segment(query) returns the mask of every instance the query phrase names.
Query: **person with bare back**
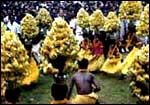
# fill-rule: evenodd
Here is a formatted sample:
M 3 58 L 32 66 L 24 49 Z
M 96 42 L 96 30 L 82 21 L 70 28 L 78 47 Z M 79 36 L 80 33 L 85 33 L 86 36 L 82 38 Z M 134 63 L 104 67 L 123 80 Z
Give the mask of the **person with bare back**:
M 79 68 L 78 72 L 77 72 L 72 76 L 69 89 L 68 93 L 67 98 L 71 100 L 69 101 L 74 104 L 94 104 L 98 103 L 98 97 L 96 93 L 94 93 L 100 91 L 100 87 L 97 83 L 95 79 L 93 74 L 88 72 L 87 73 L 88 61 L 87 59 L 81 59 L 83 60 L 79 61 L 78 60 Z M 71 94 L 73 89 L 74 84 L 75 84 L 77 89 L 77 93 L 78 93 L 75 98 L 70 99 Z

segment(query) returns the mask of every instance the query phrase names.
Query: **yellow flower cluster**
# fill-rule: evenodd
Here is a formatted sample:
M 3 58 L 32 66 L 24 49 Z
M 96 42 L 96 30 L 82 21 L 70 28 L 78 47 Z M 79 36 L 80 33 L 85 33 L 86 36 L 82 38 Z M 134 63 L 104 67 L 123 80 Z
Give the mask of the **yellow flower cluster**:
M 144 8 L 144 10 L 140 18 L 142 21 L 146 21 L 144 22 L 149 24 L 149 4 L 147 4 Z
M 41 8 L 39 11 L 37 16 L 36 17 L 37 22 L 38 24 L 41 23 L 45 25 L 51 25 L 52 23 L 52 16 L 51 18 L 50 14 L 48 10 L 44 8 Z
M 97 10 L 93 12 L 94 13 L 90 16 L 89 20 L 90 28 L 92 30 L 98 30 L 102 28 L 104 24 L 104 18 L 103 14 L 101 10 L 97 9 Z
M 122 1 L 122 2 L 119 9 L 119 15 L 120 19 L 124 19 L 135 20 L 139 19 L 142 12 L 143 7 L 141 1 Z
M 116 12 L 109 12 L 107 17 L 105 21 L 104 28 L 105 31 L 108 31 L 119 30 L 120 26 L 120 21 L 115 13 Z
M 1 35 L 3 35 L 4 34 L 6 30 L 6 26 L 5 26 L 4 22 L 1 22 Z
M 130 86 L 132 90 L 133 94 L 134 94 L 140 99 L 142 103 L 146 103 L 149 102 L 149 91 L 148 93 L 149 89 L 148 87 L 149 85 L 149 45 L 145 46 L 143 46 L 141 50 L 138 53 L 134 62 L 129 69 L 129 71 L 132 77 L 132 83 L 131 81 Z M 145 66 L 143 69 L 143 65 Z
M 148 36 L 149 34 L 149 4 L 147 4 L 144 8 L 144 10 L 141 15 L 139 24 L 136 28 L 137 32 L 136 31 L 136 35 L 143 37 L 144 36 Z
M 52 24 L 52 28 L 51 29 L 47 34 L 48 34 L 44 41 L 40 50 L 41 54 L 45 59 L 42 61 L 47 62 L 48 62 L 48 58 L 49 59 L 54 59 L 59 55 L 65 56 L 69 58 L 69 57 L 74 58 L 75 58 L 79 49 L 77 45 L 77 42 L 73 34 L 73 32 L 71 28 L 70 28 L 68 24 L 63 18 L 59 17 L 57 18 L 56 18 Z M 45 65 L 49 65 L 50 66 L 48 63 L 45 63 Z M 47 61 L 45 61 L 46 59 Z M 48 68 L 47 66 L 46 68 Z
M 142 47 L 140 51 L 139 50 L 137 57 L 138 55 L 138 61 L 142 64 L 149 62 L 149 44 L 147 44 L 147 45 Z
M 65 64 L 65 68 L 63 69 L 71 71 L 79 69 L 78 68 L 78 66 L 77 61 L 70 58 L 68 59 L 67 60 Z
M 66 21 L 60 17 L 56 18 L 52 24 L 52 26 L 50 32 L 49 31 L 48 35 L 52 35 L 55 36 L 56 39 L 60 40 L 66 38 L 68 36 L 73 36 L 73 31 L 72 30 Z
M 1 38 L 1 72 L 6 73 L 10 73 L 10 76 L 4 78 L 7 78 L 7 80 L 12 80 L 12 81 L 16 79 L 17 79 L 17 83 L 21 83 L 21 81 L 27 74 L 28 76 L 28 71 L 29 71 L 28 67 L 30 66 L 29 61 L 28 63 L 29 58 L 27 54 L 27 52 L 24 47 L 20 40 L 19 39 L 14 33 L 7 31 L 6 31 L 4 35 Z M 18 73 L 22 75 L 15 76 L 15 73 Z
M 85 8 L 82 8 L 78 11 L 77 16 L 77 24 L 82 28 L 87 28 L 89 25 L 89 16 L 88 12 L 83 9 Z
M 22 37 L 25 39 L 29 40 L 36 36 L 39 32 L 39 27 L 38 29 L 36 20 L 31 14 L 27 13 L 23 19 L 21 21 L 21 27 Z

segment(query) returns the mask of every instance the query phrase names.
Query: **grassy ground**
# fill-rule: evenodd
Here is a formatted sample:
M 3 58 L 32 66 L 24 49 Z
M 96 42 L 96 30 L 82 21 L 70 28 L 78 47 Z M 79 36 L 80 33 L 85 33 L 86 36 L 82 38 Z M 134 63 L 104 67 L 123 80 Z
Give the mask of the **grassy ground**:
M 115 104 L 135 104 L 136 102 L 136 98 L 132 97 L 129 87 L 129 79 L 121 80 L 120 80 L 117 78 L 112 76 L 106 75 L 102 73 L 98 73 L 96 74 L 95 75 L 97 80 L 101 86 L 101 90 L 102 91 L 98 92 L 99 97 L 99 101 L 100 103 Z M 21 95 L 23 95 L 20 97 L 22 97 L 20 102 L 17 103 L 22 104 L 46 104 L 52 100 L 53 100 L 50 89 L 53 82 L 53 78 L 50 76 L 45 76 L 41 75 L 39 79 L 39 81 L 37 85 L 33 86 L 33 87 L 28 89 L 24 89 Z M 72 95 L 73 97 L 76 93 L 76 90 L 75 87 Z

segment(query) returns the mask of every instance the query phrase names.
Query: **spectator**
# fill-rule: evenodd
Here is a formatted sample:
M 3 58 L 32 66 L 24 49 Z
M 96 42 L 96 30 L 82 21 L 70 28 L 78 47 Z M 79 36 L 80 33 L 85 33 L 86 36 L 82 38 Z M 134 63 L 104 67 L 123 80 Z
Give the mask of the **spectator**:
M 15 21 L 15 17 L 11 15 L 9 17 L 10 20 L 7 24 L 8 31 L 9 29 L 10 31 L 15 33 L 16 35 L 20 34 L 20 25 L 16 22 Z

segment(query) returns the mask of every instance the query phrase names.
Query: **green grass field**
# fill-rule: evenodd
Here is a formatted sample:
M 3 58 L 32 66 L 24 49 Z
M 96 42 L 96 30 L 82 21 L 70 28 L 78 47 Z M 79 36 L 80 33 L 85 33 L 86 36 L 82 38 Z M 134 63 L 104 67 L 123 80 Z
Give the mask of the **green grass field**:
M 96 80 L 98 81 L 101 86 L 101 90 L 102 91 L 98 92 L 99 100 L 99 102 L 105 104 L 136 104 L 136 98 L 134 97 L 132 97 L 129 87 L 129 79 L 121 80 L 120 81 L 117 77 L 106 75 L 102 73 L 95 73 Z M 28 89 L 23 89 L 23 91 L 21 95 L 21 99 L 19 103 L 18 101 L 18 104 L 48 104 L 54 98 L 51 95 L 51 86 L 53 82 L 53 79 L 51 75 L 41 75 L 37 84 L 32 87 Z M 74 90 L 72 95 L 73 97 L 76 93 L 76 90 L 74 86 Z M 69 81 L 69 79 L 72 74 L 70 74 L 68 79 Z

